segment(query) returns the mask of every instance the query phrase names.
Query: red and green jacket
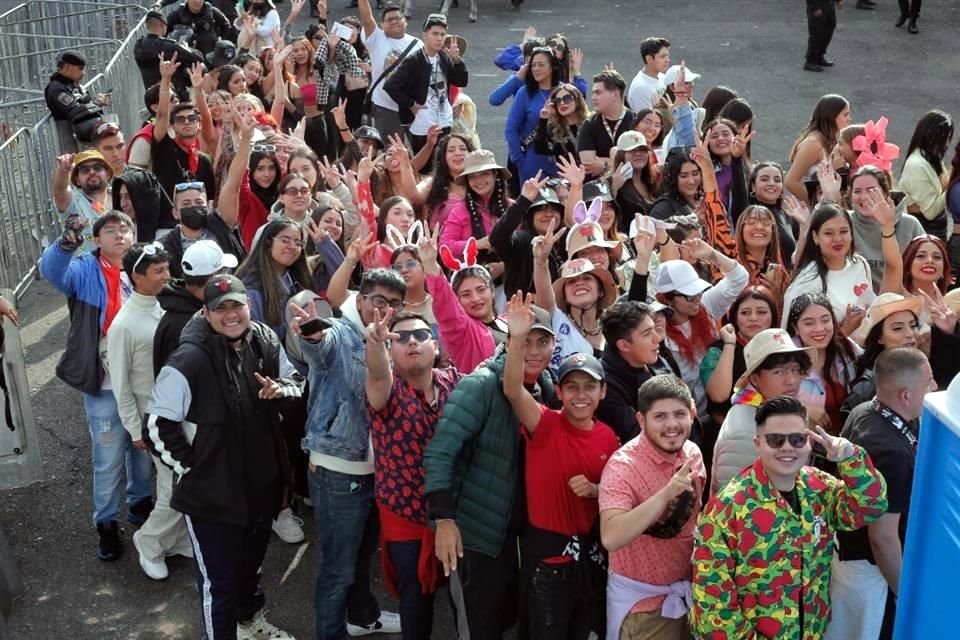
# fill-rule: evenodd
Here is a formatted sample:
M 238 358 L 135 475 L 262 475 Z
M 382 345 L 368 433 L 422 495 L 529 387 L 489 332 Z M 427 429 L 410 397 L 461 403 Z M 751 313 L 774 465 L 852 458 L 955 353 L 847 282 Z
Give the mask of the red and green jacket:
M 857 448 L 854 455 L 837 464 L 839 479 L 812 467 L 802 467 L 795 485 L 802 515 L 797 515 L 770 482 L 759 459 L 712 497 L 701 516 L 695 540 L 694 554 L 692 626 L 696 637 L 706 640 L 755 640 L 761 638 L 784 640 L 817 640 L 822 638 L 830 618 L 829 587 L 835 530 L 855 530 L 880 517 L 887 509 L 886 484 L 863 449 Z M 803 627 L 801 631 L 799 608 L 803 606 Z

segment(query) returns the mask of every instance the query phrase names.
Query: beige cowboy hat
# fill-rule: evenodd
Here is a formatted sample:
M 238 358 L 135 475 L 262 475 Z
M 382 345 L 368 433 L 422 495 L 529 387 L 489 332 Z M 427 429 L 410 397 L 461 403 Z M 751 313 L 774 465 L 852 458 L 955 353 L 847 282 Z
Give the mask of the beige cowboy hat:
M 506 181 L 511 177 L 511 173 L 504 167 L 497 163 L 493 152 L 483 149 L 478 149 L 468 153 L 464 161 L 464 168 L 461 174 L 456 178 L 456 182 L 463 184 L 469 175 L 486 171 L 499 171 Z
M 603 285 L 603 291 L 599 303 L 600 307 L 605 308 L 613 304 L 617 296 L 617 287 L 610 272 L 605 269 L 597 268 L 590 260 L 583 258 L 577 258 L 568 261 L 562 266 L 560 276 L 553 284 L 555 300 L 558 307 L 565 309 L 569 306 L 565 297 L 564 285 L 567 280 L 589 273 L 597 277 Z
M 610 249 L 616 247 L 619 242 L 605 239 L 603 230 L 599 223 L 595 222 L 584 222 L 573 226 L 568 232 L 565 239 L 567 255 L 572 258 L 580 251 L 589 247 L 600 247 Z
M 810 358 L 812 363 L 817 361 L 817 350 L 813 347 L 801 347 L 796 345 L 790 335 L 785 330 L 778 328 L 764 330 L 756 334 L 744 347 L 744 359 L 746 367 L 744 372 L 734 385 L 738 390 L 747 386 L 751 374 L 771 355 L 782 353 L 796 353 L 805 352 Z
M 466 40 L 462 35 L 454 34 L 449 34 L 445 36 L 443 48 L 446 49 L 450 47 L 452 41 L 455 39 L 458 45 L 460 58 L 462 58 L 466 53 L 468 44 Z
M 864 319 L 852 337 L 856 343 L 863 347 L 869 334 L 874 327 L 882 322 L 891 315 L 900 311 L 910 311 L 919 318 L 923 303 L 920 298 L 908 297 L 892 292 L 887 292 L 876 297 L 867 310 Z

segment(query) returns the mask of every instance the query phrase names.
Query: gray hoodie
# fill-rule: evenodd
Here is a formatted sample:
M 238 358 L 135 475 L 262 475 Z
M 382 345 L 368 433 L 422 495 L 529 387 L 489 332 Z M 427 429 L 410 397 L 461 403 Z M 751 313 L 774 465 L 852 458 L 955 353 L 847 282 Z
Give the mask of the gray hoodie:
M 882 256 L 881 243 L 881 230 L 879 224 L 871 218 L 866 217 L 855 210 L 851 212 L 853 222 L 854 249 L 865 258 L 870 266 L 873 283 L 875 290 L 879 291 L 883 276 L 885 262 Z M 924 233 L 923 227 L 915 217 L 907 212 L 903 201 L 896 207 L 895 222 L 895 235 L 902 253 L 912 239 Z

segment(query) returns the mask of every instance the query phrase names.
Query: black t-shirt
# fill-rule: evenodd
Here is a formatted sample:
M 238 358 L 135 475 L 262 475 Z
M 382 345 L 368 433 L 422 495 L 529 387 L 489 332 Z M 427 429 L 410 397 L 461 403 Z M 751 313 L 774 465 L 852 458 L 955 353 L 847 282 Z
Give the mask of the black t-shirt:
M 916 456 L 916 451 L 908 436 L 902 435 L 891 420 L 881 415 L 873 401 L 862 403 L 851 412 L 840 435 L 866 450 L 874 464 L 886 480 L 889 513 L 900 514 L 899 535 L 902 546 L 905 538 Z M 840 560 L 865 560 L 875 564 L 866 527 L 850 532 L 838 531 Z M 917 435 L 911 424 L 905 423 L 912 434 Z M 891 412 L 895 419 L 900 418 Z
M 205 153 L 199 152 L 199 164 L 195 175 L 190 172 L 187 154 L 170 136 L 166 136 L 161 140 L 153 139 L 151 149 L 153 170 L 159 181 L 165 193 L 173 199 L 174 186 L 179 183 L 199 181 L 204 183 L 207 198 L 213 201 L 216 197 L 214 174 L 211 160 Z M 159 221 L 159 228 L 172 228 L 177 223 L 172 219 Z
M 616 144 L 617 138 L 623 133 L 632 129 L 634 121 L 634 115 L 632 111 L 626 110 L 621 120 L 606 120 L 606 125 L 601 121 L 603 117 L 597 112 L 581 125 L 578 135 L 577 148 L 578 152 L 589 151 L 595 151 L 598 158 L 609 159 L 611 150 Z M 609 130 L 614 130 L 612 139 Z

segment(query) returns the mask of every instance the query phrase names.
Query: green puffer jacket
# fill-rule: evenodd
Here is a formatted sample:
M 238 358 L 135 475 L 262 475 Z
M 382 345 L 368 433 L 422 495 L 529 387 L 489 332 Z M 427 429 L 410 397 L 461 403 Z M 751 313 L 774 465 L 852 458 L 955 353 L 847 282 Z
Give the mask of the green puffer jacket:
M 459 382 L 445 404 L 435 434 L 424 451 L 425 487 L 431 519 L 454 518 L 460 530 L 464 548 L 494 557 L 500 554 L 510 517 L 519 476 L 521 443 L 520 426 L 502 390 L 502 383 L 505 354 L 501 346 L 495 356 Z M 541 401 L 549 405 L 554 402 L 554 386 L 548 369 L 538 380 Z

